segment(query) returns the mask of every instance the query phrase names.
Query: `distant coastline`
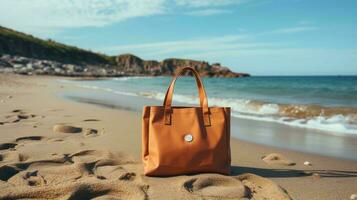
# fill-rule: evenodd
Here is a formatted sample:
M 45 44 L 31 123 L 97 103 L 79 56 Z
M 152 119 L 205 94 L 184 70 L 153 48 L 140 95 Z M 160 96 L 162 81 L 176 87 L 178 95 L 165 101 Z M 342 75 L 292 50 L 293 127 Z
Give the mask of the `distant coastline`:
M 205 61 L 200 61 L 187 59 L 169 58 L 162 61 L 150 60 L 144 60 L 132 54 L 124 54 L 117 56 L 110 56 L 59 43 L 52 40 L 43 40 L 36 37 L 0 26 L 0 72 L 13 73 L 28 75 L 36 74 L 41 75 L 73 76 L 86 77 L 109 77 L 132 76 L 168 76 L 173 74 L 178 67 L 189 66 L 193 67 L 204 77 L 246 77 L 251 75 L 247 73 L 239 73 L 231 71 L 228 67 L 223 66 L 219 63 L 210 64 Z

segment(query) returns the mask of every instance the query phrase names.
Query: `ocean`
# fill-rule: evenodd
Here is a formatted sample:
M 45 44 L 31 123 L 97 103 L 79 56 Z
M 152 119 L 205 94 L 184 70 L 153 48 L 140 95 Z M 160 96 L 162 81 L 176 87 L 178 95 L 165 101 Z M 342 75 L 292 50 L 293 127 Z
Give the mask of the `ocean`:
M 237 78 L 203 78 L 203 80 L 208 97 L 209 106 L 220 106 L 231 107 L 233 117 L 274 122 L 288 125 L 327 131 L 327 134 L 357 134 L 357 76 L 298 76 L 292 77 L 259 77 Z M 169 77 L 125 77 L 104 80 L 92 81 L 82 81 L 77 86 L 133 96 L 138 96 L 160 100 L 162 101 L 171 78 Z M 193 78 L 187 77 L 181 77 L 176 83 L 174 98 L 175 105 L 180 105 L 180 103 L 191 104 L 198 104 L 198 99 L 196 86 Z

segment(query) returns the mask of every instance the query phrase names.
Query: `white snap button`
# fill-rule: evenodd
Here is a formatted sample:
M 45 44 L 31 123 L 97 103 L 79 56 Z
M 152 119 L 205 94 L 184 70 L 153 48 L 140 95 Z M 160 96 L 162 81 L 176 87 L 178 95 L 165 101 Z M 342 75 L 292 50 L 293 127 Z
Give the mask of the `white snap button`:
M 191 142 L 193 140 L 193 136 L 191 134 L 187 134 L 184 136 L 184 140 L 187 142 Z

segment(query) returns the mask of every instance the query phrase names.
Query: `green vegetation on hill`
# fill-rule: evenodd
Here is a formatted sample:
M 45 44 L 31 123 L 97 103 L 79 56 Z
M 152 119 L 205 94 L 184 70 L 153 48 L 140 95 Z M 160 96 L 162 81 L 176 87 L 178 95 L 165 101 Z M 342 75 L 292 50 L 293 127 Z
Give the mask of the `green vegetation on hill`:
M 64 63 L 86 64 L 89 65 L 97 65 L 114 64 L 114 58 L 109 56 L 81 49 L 76 47 L 63 44 L 56 42 L 52 40 L 43 40 L 35 37 L 31 35 L 26 34 L 13 30 L 0 26 L 0 54 L 5 54 L 16 55 L 40 59 L 45 59 L 58 61 Z

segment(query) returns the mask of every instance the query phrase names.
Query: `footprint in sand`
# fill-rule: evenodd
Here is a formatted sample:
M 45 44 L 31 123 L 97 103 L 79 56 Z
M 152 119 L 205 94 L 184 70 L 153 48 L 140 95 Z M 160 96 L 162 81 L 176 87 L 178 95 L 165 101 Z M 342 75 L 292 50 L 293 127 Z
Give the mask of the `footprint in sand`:
M 29 118 L 34 118 L 37 116 L 34 114 L 29 114 L 24 111 L 20 109 L 16 109 L 11 111 L 12 114 L 8 115 L 5 116 L 6 120 L 6 121 L 1 122 L 2 124 L 9 123 L 16 123 L 21 121 L 22 120 L 31 119 Z
M 282 165 L 287 166 L 292 166 L 296 164 L 296 163 L 288 159 L 284 156 L 280 154 L 276 153 L 272 153 L 262 157 L 262 160 L 268 164 Z
M 99 131 L 95 129 L 91 128 L 84 128 L 72 126 L 60 124 L 58 124 L 53 127 L 53 131 L 59 133 L 82 133 L 84 137 L 89 137 L 98 136 L 104 134 L 104 130 Z
M 11 150 L 13 149 L 21 143 L 25 142 L 40 141 L 42 140 L 46 137 L 40 136 L 26 136 L 24 137 L 20 137 L 15 139 L 15 142 L 3 143 L 0 144 L 0 150 Z
M 15 148 L 17 145 L 16 143 L 4 143 L 0 144 L 0 150 L 4 150 L 11 149 Z
M 17 142 L 33 141 L 40 141 L 44 139 L 46 137 L 40 136 L 26 136 L 24 137 L 20 137 L 15 140 Z
M 242 182 L 248 191 L 248 196 L 246 196 L 250 199 L 258 199 L 273 200 L 277 199 L 282 200 L 290 200 L 292 199 L 287 192 L 287 191 L 282 188 L 278 185 L 272 181 L 268 179 L 252 174 L 248 173 L 237 176 L 236 178 Z
M 39 175 L 37 170 L 33 171 L 22 171 L 18 173 L 14 176 L 10 178 L 7 182 L 13 184 L 17 186 L 44 186 L 46 183 L 45 179 L 40 175 Z
M 92 137 L 102 135 L 104 134 L 104 130 L 99 131 L 95 129 L 87 128 L 86 127 L 83 131 L 83 136 L 86 137 Z
M 125 164 L 133 162 L 125 156 L 117 153 L 113 153 L 109 151 L 89 150 L 84 150 L 68 155 L 63 155 L 62 157 L 40 160 L 33 160 L 26 162 L 15 163 L 11 166 L 4 165 L 0 167 L 0 180 L 4 182 L 1 187 L 0 199 L 12 199 L 31 198 L 44 199 L 48 198 L 57 199 L 106 199 L 116 197 L 123 199 L 147 199 L 149 186 L 135 181 L 130 181 L 137 175 L 124 169 Z M 19 190 L 17 186 L 21 186 L 21 190 Z M 107 176 L 101 176 L 102 173 Z
M 81 178 L 81 181 L 69 181 L 59 184 L 48 184 L 44 186 L 30 187 L 32 186 L 25 187 L 21 187 L 21 191 L 14 187 L 10 187 L 4 188 L 0 194 L 0 199 L 25 199 L 29 198 L 38 199 L 97 199 L 95 200 L 104 199 L 149 199 L 146 190 L 147 186 L 134 183 L 128 183 L 120 181 L 114 181 L 104 180 L 98 181 L 98 179 L 88 178 Z
M 27 160 L 28 158 L 28 156 L 21 153 L 19 153 L 15 151 L 9 151 L 7 152 L 1 153 L 0 156 L 0 161 L 4 163 L 7 162 L 5 163 L 13 162 L 11 163 L 18 162 L 22 162 Z
M 69 126 L 69 125 L 58 124 L 53 127 L 53 131 L 59 133 L 77 133 L 82 132 L 82 128 L 80 127 Z
M 87 137 L 96 136 L 98 135 L 98 131 L 95 129 L 93 129 L 87 128 L 83 130 L 83 136 Z
M 182 184 L 184 189 L 188 192 L 196 196 L 200 199 L 204 199 L 208 198 L 213 199 L 221 199 L 225 198 L 230 199 L 239 199 L 247 197 L 248 192 L 242 182 L 232 177 L 215 174 L 202 174 L 200 175 L 196 175 L 188 180 L 187 180 Z
M 86 122 L 92 122 L 101 121 L 98 119 L 86 119 L 82 121 Z
M 0 167 L 0 180 L 5 181 L 6 181 L 16 174 L 22 170 L 14 166 L 3 165 L 1 166 Z
M 185 181 L 182 185 L 185 191 L 193 195 L 198 199 L 254 199 L 277 200 L 275 199 L 284 200 L 290 200 L 292 199 L 285 190 L 271 180 L 252 174 L 247 173 L 235 177 L 225 176 L 217 174 L 206 174 L 194 175 L 189 179 Z

